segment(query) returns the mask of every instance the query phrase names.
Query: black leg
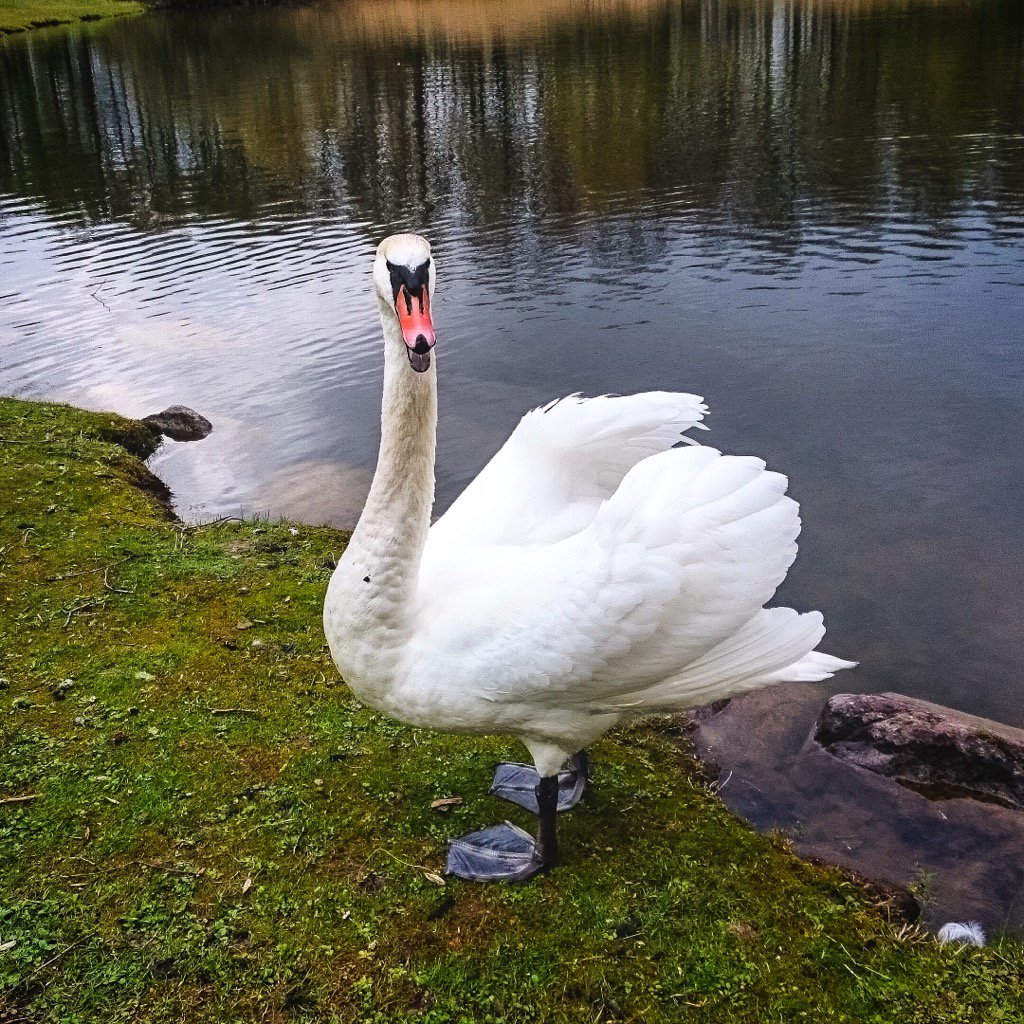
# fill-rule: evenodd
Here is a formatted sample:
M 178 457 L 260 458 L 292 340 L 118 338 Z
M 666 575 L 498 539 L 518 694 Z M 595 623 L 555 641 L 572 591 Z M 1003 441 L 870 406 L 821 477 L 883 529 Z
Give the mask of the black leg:
M 588 753 L 584 748 L 573 754 L 568 763 L 568 770 L 578 772 L 583 778 L 585 782 L 590 780 L 592 768 L 591 761 Z
M 451 841 L 449 846 L 447 872 L 461 878 L 480 881 L 522 881 L 553 866 L 558 857 L 557 820 L 559 793 L 559 776 L 540 778 L 534 792 L 540 816 L 536 839 L 508 821 Z
M 542 870 L 552 867 L 557 860 L 558 852 L 557 829 L 557 818 L 559 798 L 559 776 L 550 776 L 539 779 L 536 789 L 536 795 L 539 811 L 539 820 L 537 838 L 537 855 Z
M 530 765 L 515 763 L 501 763 L 497 767 L 490 792 L 535 814 L 539 813 L 537 788 L 541 780 L 535 768 Z M 565 769 L 558 774 L 558 795 L 557 808 L 559 812 L 570 810 L 578 804 L 581 799 L 591 772 L 590 759 L 584 749 L 570 757 Z

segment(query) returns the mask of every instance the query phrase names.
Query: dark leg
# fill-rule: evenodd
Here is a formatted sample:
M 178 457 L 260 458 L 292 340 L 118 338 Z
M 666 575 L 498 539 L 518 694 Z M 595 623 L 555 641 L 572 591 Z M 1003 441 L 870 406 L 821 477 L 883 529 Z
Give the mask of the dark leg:
M 592 766 L 589 755 L 585 749 L 575 753 L 570 759 L 568 763 L 567 769 L 575 771 L 579 773 L 583 776 L 584 781 L 588 781 L 591 777 Z
M 501 763 L 497 767 L 490 792 L 535 814 L 539 813 L 537 786 L 541 780 L 535 768 L 529 765 L 516 763 Z M 584 749 L 571 756 L 564 770 L 558 774 L 558 793 L 557 808 L 559 812 L 570 810 L 579 803 L 590 776 L 590 759 Z
M 536 839 L 508 821 L 451 841 L 449 848 L 447 868 L 448 873 L 467 880 L 486 881 L 523 881 L 554 865 L 558 856 L 557 817 L 560 781 L 556 775 L 540 779 L 536 786 L 535 798 L 539 809 L 539 825 Z
M 556 862 L 558 854 L 557 827 L 557 817 L 560 793 L 560 782 L 557 776 L 541 778 L 536 788 L 536 798 L 539 809 L 539 819 L 537 839 L 537 853 L 542 869 L 550 868 Z

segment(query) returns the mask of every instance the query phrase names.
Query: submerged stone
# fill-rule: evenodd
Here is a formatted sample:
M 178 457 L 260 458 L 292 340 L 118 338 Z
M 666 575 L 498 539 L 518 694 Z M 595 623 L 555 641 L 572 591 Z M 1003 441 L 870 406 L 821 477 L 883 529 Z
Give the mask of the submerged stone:
M 816 722 L 813 739 L 836 757 L 933 796 L 944 797 L 965 796 L 989 800 L 1024 809 L 1024 730 L 895 693 L 875 694 L 838 694 L 829 699 Z

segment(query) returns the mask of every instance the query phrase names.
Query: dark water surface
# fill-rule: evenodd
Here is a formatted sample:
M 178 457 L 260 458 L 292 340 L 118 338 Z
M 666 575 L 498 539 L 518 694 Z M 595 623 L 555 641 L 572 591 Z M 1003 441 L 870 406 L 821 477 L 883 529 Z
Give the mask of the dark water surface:
M 414 227 L 432 238 L 441 271 L 437 308 L 443 405 L 438 473 L 441 508 L 473 477 L 525 409 L 564 393 L 670 388 L 704 393 L 712 408 L 710 441 L 727 450 L 759 453 L 790 476 L 805 519 L 801 556 L 782 597 L 827 611 L 831 651 L 863 662 L 842 689 L 895 689 L 1024 726 L 1024 386 L 1024 6 L 1017 0 L 429 0 L 350 1 L 287 9 L 156 15 L 0 41 L 0 390 L 141 414 L 181 401 L 214 420 L 215 433 L 200 445 L 169 445 L 155 465 L 176 491 L 183 514 L 204 517 L 247 511 L 352 524 L 368 485 L 377 444 L 381 347 L 368 271 L 375 242 L 387 232 Z

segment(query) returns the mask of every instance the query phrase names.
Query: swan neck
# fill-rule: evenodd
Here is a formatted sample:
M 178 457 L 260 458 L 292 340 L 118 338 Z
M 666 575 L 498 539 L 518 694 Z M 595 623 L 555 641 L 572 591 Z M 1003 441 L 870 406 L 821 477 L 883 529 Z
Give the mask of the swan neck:
M 434 495 L 434 469 L 437 417 L 436 369 L 433 364 L 423 374 L 412 371 L 396 320 L 382 312 L 385 341 L 385 364 L 380 447 L 377 466 L 365 507 L 349 546 L 359 553 L 373 590 L 385 598 L 381 605 L 404 605 L 411 599 L 429 527 Z

